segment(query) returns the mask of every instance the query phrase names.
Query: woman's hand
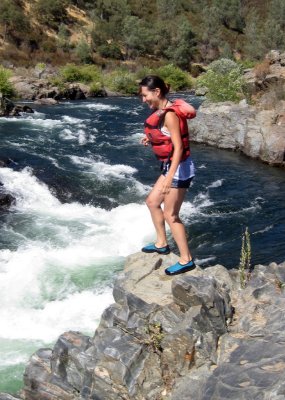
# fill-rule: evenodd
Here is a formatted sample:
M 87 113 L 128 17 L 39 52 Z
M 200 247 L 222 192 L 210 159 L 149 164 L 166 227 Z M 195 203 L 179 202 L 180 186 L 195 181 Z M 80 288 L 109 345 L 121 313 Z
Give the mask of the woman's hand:
M 148 146 L 149 142 L 150 142 L 148 138 L 145 136 L 141 139 L 140 143 L 144 145 L 144 146 Z
M 162 194 L 166 194 L 167 195 L 170 191 L 172 183 L 172 178 L 168 176 L 166 176 L 162 184 L 161 190 Z

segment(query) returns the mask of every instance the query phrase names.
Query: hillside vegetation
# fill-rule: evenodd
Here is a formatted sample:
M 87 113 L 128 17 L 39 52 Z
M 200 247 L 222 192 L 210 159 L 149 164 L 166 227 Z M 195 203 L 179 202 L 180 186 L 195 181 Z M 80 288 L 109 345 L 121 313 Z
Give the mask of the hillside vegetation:
M 285 0 L 273 0 L 266 2 L 255 0 L 178 0 L 22 0 L 0 0 L 0 59 L 2 63 L 25 66 L 32 66 L 39 62 L 61 65 L 68 63 L 93 63 L 105 68 L 117 66 L 123 64 L 133 68 L 137 66 L 156 67 L 165 64 L 173 64 L 190 72 L 192 63 L 208 63 L 221 57 L 232 58 L 243 62 L 261 60 L 269 48 L 285 49 Z

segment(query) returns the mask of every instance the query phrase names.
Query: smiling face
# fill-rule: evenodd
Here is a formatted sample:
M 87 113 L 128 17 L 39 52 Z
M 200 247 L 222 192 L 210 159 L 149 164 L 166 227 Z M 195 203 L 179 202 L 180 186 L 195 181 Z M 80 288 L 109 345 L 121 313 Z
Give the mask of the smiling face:
M 142 98 L 142 101 L 147 104 L 151 109 L 155 109 L 158 108 L 162 101 L 161 92 L 159 88 L 157 88 L 153 90 L 148 89 L 146 86 L 141 86 L 140 90 L 140 94 Z

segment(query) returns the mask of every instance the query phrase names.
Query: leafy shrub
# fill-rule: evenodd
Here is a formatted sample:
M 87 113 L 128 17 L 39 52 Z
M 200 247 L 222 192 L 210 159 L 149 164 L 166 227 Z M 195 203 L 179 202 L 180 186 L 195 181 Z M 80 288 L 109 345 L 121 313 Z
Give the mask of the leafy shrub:
M 115 43 L 109 43 L 111 44 L 106 43 L 108 44 L 103 44 L 98 47 L 98 53 L 103 57 L 108 58 L 112 58 L 117 60 L 121 60 L 123 57 L 122 53 L 120 49 Z
M 65 82 L 76 82 L 89 83 L 95 81 L 102 81 L 102 78 L 101 73 L 97 67 L 93 65 L 92 65 L 77 66 L 73 64 L 69 64 L 64 67 L 60 69 L 60 75 Z
M 197 87 L 205 87 L 208 89 L 207 96 L 210 100 L 214 102 L 225 101 L 232 101 L 236 102 L 240 100 L 243 96 L 243 77 L 242 68 L 235 63 L 234 61 L 226 59 L 222 59 L 214 62 L 209 65 L 207 72 L 198 77 L 197 82 Z
M 14 90 L 12 85 L 9 81 L 9 79 L 11 76 L 12 75 L 10 71 L 0 66 L 0 94 L 1 92 L 3 96 L 12 97 L 14 94 Z
M 238 64 L 233 61 L 233 60 L 225 58 L 221 58 L 221 59 L 213 61 L 209 66 L 208 69 L 209 69 L 216 73 L 221 74 L 226 74 L 235 69 L 239 68 Z
M 92 64 L 93 63 L 91 47 L 90 46 L 86 41 L 82 39 L 77 45 L 75 49 L 76 54 L 77 56 L 80 60 L 80 62 L 88 64 Z
M 136 78 L 134 74 L 123 70 L 117 70 L 105 76 L 105 81 L 104 79 L 105 86 L 111 90 L 112 91 L 121 93 L 126 94 L 137 94 L 138 90 L 138 86 L 136 80 Z
M 93 97 L 94 96 L 98 96 L 102 95 L 102 86 L 101 82 L 92 82 L 90 86 L 90 91 Z
M 136 79 L 141 81 L 145 76 L 153 74 L 153 70 L 150 68 L 148 67 L 144 67 L 140 69 L 136 72 Z
M 192 83 L 189 75 L 188 74 L 172 64 L 168 64 L 168 65 L 163 66 L 155 70 L 155 74 L 159 75 L 166 83 L 170 85 L 171 89 L 175 91 L 190 88 L 192 87 Z

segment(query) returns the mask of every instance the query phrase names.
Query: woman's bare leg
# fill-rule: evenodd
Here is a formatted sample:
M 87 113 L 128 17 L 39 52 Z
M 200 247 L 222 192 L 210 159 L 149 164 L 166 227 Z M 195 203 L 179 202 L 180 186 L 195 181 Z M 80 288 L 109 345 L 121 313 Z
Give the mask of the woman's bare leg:
M 146 203 L 150 211 L 153 223 L 156 231 L 157 237 L 155 245 L 158 247 L 163 247 L 167 245 L 167 242 L 165 226 L 165 220 L 163 211 L 161 205 L 164 200 L 164 196 L 161 191 L 161 184 L 164 179 L 164 176 L 160 176 L 156 182 L 153 188 L 149 194 L 146 199 Z
M 179 262 L 182 264 L 188 263 L 192 258 L 188 245 L 185 228 L 182 222 L 179 217 L 179 212 L 186 193 L 186 189 L 180 188 L 171 188 L 169 193 L 164 196 L 164 218 L 170 227 L 173 237 L 178 247 L 180 254 L 180 258 Z

